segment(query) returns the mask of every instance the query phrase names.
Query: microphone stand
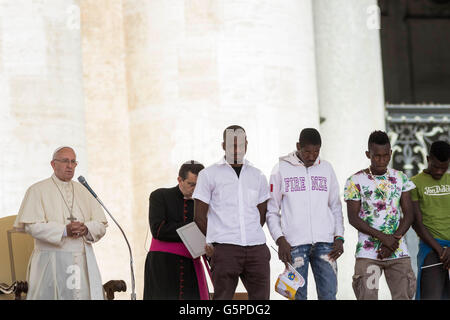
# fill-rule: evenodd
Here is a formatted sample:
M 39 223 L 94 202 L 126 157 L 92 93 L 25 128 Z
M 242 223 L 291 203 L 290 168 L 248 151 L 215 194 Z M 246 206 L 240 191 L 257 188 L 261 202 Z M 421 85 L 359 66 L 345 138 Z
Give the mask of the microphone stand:
M 109 215 L 111 218 L 113 220 L 120 230 L 126 241 L 128 248 L 130 256 L 130 260 L 131 278 L 132 287 L 131 300 L 136 300 L 135 283 L 135 278 L 133 264 L 133 259 L 132 254 L 131 247 L 125 234 L 122 228 L 121 227 L 100 199 L 97 197 L 96 199 Z
M 105 210 L 118 227 L 120 230 L 127 244 L 130 256 L 131 279 L 132 287 L 131 300 L 136 300 L 135 283 L 135 278 L 133 264 L 133 259 L 132 254 L 131 247 L 125 234 L 122 228 L 121 227 L 103 203 L 93 191 L 89 186 L 84 178 L 84 177 L 81 176 L 77 179 L 82 183 L 100 204 Z

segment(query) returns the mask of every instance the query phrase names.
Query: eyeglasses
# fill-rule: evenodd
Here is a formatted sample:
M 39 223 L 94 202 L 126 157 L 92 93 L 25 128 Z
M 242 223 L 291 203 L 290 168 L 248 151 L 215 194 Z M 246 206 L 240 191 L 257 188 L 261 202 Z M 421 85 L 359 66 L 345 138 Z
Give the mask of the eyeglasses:
M 66 158 L 64 159 L 53 159 L 53 161 L 58 161 L 64 163 L 66 165 L 70 164 L 69 163 L 75 166 L 78 165 L 78 161 L 74 160 L 70 160 Z

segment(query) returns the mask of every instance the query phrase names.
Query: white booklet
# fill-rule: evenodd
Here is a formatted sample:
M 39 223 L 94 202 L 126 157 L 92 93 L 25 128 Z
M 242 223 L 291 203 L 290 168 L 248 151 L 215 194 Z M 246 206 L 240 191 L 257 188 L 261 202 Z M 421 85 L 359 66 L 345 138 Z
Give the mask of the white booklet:
M 192 222 L 176 230 L 184 244 L 187 248 L 194 259 L 206 253 L 205 249 L 206 243 L 206 238 L 204 234 L 199 229 L 195 222 Z

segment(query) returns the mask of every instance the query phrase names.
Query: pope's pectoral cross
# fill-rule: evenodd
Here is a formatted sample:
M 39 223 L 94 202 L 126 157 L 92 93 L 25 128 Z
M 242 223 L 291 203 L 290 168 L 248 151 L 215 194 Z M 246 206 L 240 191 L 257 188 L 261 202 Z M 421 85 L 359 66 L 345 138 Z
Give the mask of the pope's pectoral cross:
M 71 215 L 71 216 L 66 219 L 68 220 L 72 223 L 77 220 L 74 216 Z

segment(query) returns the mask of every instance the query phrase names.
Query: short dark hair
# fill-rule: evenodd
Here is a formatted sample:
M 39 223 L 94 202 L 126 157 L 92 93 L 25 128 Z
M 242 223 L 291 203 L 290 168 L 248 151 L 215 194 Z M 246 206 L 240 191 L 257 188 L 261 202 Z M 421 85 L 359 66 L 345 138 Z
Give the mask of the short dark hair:
M 372 144 L 383 145 L 390 144 L 389 138 L 385 131 L 377 130 L 371 133 L 368 140 L 368 149 L 370 149 L 370 145 Z
M 317 145 L 321 146 L 321 137 L 319 131 L 314 128 L 306 128 L 302 130 L 300 134 L 299 139 L 300 146 L 313 145 Z
M 198 174 L 204 167 L 202 164 L 194 160 L 191 160 L 186 162 L 180 167 L 178 176 L 179 175 L 184 181 L 187 178 L 188 174 L 188 172 L 190 172 L 195 175 L 199 175 Z
M 429 154 L 433 156 L 438 160 L 442 162 L 445 162 L 449 160 L 450 156 L 450 144 L 444 141 L 436 141 L 434 142 L 433 142 L 430 148 Z
M 226 131 L 230 129 L 233 129 L 231 130 L 235 131 L 239 129 L 242 129 L 244 132 L 245 134 L 245 129 L 242 127 L 238 125 L 230 125 L 232 126 L 228 126 L 223 132 L 223 142 L 225 142 L 226 138 Z

